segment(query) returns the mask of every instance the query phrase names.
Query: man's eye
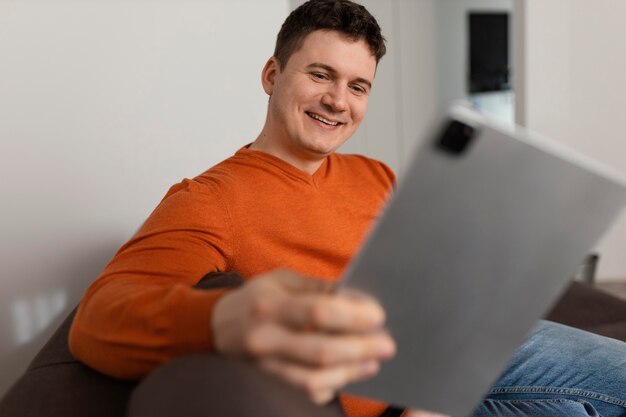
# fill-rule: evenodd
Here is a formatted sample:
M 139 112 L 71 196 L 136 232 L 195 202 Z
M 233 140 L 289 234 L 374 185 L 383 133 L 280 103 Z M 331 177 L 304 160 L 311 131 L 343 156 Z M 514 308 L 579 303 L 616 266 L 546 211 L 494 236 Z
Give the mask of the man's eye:
M 367 94 L 367 90 L 363 87 L 359 85 L 354 85 L 350 87 L 352 88 L 352 89 L 355 93 L 360 95 Z
M 315 72 L 311 74 L 315 79 L 322 80 L 328 80 L 329 78 L 326 74 L 317 72 Z

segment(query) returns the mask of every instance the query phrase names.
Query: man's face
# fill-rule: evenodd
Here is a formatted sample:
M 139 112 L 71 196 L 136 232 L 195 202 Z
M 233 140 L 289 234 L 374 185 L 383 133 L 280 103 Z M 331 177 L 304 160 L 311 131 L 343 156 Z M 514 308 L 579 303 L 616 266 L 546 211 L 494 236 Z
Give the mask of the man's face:
M 305 38 L 300 49 L 292 54 L 282 72 L 275 58 L 270 59 L 263 72 L 263 84 L 266 92 L 271 96 L 265 132 L 272 146 L 289 159 L 293 158 L 311 161 L 322 159 L 334 151 L 354 133 L 360 124 L 366 112 L 369 94 L 376 69 L 376 61 L 364 40 L 354 41 L 335 31 L 314 31 Z

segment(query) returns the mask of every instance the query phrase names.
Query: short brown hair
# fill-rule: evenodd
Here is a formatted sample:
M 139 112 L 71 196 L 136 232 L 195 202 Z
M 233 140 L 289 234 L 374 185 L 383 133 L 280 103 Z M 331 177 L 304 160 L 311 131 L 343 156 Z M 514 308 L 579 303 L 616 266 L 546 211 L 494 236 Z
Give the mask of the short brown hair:
M 285 67 L 291 55 L 300 48 L 305 37 L 316 30 L 323 30 L 336 31 L 355 41 L 363 40 L 367 43 L 372 54 L 378 63 L 386 52 L 385 39 L 382 35 L 380 27 L 374 17 L 369 13 L 365 7 L 348 0 L 309 0 L 291 12 L 283 24 L 278 34 L 274 54 L 278 61 L 281 71 Z

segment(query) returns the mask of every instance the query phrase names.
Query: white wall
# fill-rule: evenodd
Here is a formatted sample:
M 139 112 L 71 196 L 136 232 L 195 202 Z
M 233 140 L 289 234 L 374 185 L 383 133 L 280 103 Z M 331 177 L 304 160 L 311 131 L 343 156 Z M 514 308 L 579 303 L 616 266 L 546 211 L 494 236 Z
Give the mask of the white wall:
M 272 52 L 276 34 L 289 9 L 287 0 L 137 1 L 29 1 L 5 0 L 0 2 L 0 193 L 0 370 L 0 397 L 24 368 L 62 318 L 76 304 L 88 283 L 92 281 L 117 249 L 143 221 L 171 185 L 182 178 L 194 176 L 254 139 L 263 124 L 267 99 L 260 85 L 260 70 Z
M 524 15 L 523 40 L 524 56 L 521 70 L 524 75 L 523 94 L 519 99 L 521 120 L 530 128 L 554 138 L 626 173 L 626 135 L 622 126 L 626 109 L 626 56 L 624 44 L 626 37 L 626 27 L 623 22 L 626 12 L 626 2 L 619 0 L 600 0 L 596 1 L 578 0 L 517 1 L 516 6 Z M 623 214 L 616 226 L 600 244 L 598 248 L 601 255 L 598 278 L 608 280 L 626 279 L 626 216 Z

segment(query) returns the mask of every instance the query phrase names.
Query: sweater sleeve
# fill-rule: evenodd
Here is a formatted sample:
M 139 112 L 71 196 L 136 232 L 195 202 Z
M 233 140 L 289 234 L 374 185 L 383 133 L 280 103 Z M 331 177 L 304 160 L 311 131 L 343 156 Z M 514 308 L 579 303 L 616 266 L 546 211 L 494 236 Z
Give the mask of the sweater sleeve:
M 339 399 L 346 416 L 351 417 L 378 417 L 382 415 L 388 407 L 388 404 L 378 401 L 358 396 L 343 393 L 339 395 Z
M 96 370 L 114 377 L 128 379 L 140 378 L 159 365 L 181 354 L 211 350 L 211 313 L 216 302 L 226 290 L 199 290 L 192 287 L 208 272 L 227 270 L 232 259 L 235 245 L 227 210 L 215 193 L 210 192 L 210 187 L 186 180 L 172 188 L 134 237 L 120 249 L 99 277 L 87 290 L 80 304 L 69 335 L 69 346 L 73 355 Z

